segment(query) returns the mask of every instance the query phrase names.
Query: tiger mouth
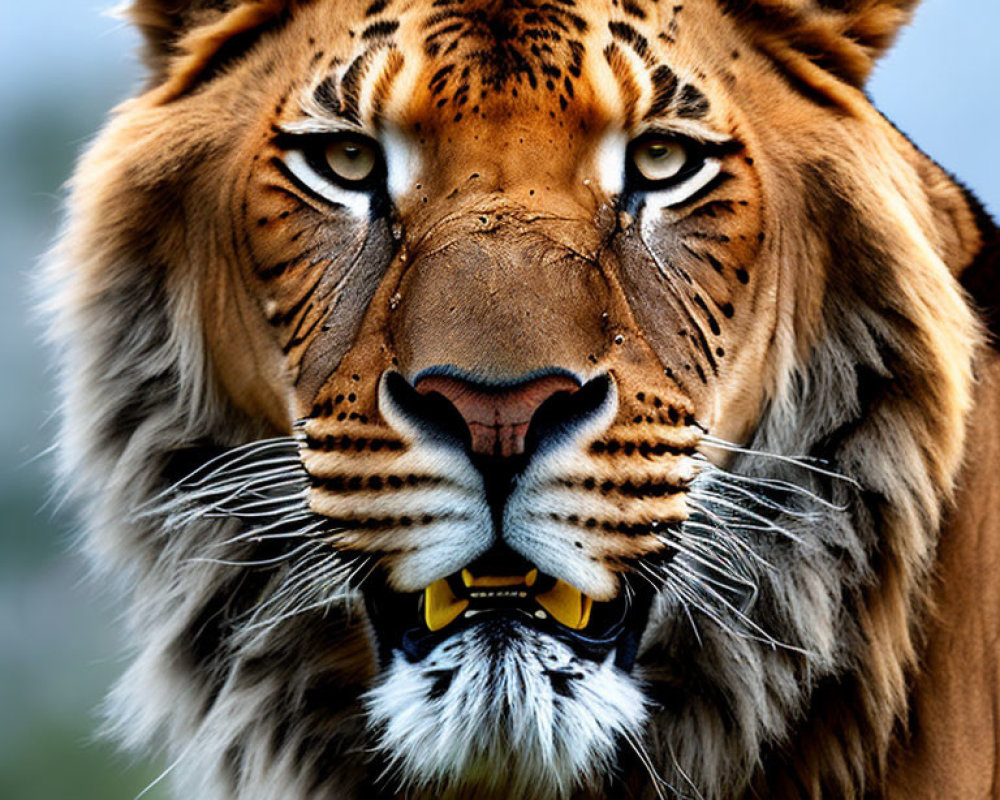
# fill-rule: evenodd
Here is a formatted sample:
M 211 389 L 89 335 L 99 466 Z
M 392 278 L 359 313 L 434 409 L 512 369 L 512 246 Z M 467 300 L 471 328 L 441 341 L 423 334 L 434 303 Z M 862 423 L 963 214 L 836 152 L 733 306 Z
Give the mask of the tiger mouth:
M 489 565 L 477 563 L 436 581 L 419 592 L 402 593 L 394 591 L 386 584 L 366 591 L 366 603 L 376 636 L 382 663 L 388 664 L 394 652 L 400 651 L 412 662 L 422 661 L 442 642 L 471 627 L 495 624 L 498 620 L 516 623 L 556 638 L 570 646 L 580 657 L 602 662 L 613 652 L 616 665 L 628 672 L 634 663 L 637 648 L 648 619 L 651 592 L 636 590 L 623 581 L 622 590 L 611 601 L 599 602 L 563 580 L 541 572 L 530 564 L 518 571 L 490 569 Z

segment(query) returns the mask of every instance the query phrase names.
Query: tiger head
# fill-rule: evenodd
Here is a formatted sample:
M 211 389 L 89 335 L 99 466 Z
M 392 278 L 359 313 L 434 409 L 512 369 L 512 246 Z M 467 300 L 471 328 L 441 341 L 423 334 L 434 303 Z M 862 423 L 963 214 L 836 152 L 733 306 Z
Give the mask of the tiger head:
M 861 90 L 870 68 L 915 4 L 910 0 L 610 0 L 259 0 L 135 0 L 129 13 L 146 36 L 150 85 L 120 107 L 82 162 L 73 186 L 69 227 L 53 258 L 53 313 L 65 371 L 64 473 L 84 506 L 96 561 L 127 580 L 137 658 L 112 697 L 112 717 L 129 743 L 166 737 L 185 796 L 250 798 L 703 796 L 856 796 L 885 778 L 896 725 L 906 710 L 941 519 L 962 459 L 979 329 L 956 279 L 980 251 L 986 224 L 958 186 L 874 111 Z

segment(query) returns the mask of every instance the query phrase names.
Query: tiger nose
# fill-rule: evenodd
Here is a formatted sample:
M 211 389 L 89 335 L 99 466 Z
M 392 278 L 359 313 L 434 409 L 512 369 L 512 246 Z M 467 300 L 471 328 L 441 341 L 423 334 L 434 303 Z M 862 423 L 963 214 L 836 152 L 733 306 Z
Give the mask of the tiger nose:
M 540 407 L 560 392 L 570 396 L 580 388 L 579 381 L 564 374 L 553 374 L 534 378 L 503 386 L 492 386 L 457 377 L 434 375 L 419 379 L 413 387 L 421 395 L 438 394 L 448 401 L 462 419 L 469 433 L 471 451 L 476 454 L 503 458 L 524 454 L 527 434 L 532 421 Z

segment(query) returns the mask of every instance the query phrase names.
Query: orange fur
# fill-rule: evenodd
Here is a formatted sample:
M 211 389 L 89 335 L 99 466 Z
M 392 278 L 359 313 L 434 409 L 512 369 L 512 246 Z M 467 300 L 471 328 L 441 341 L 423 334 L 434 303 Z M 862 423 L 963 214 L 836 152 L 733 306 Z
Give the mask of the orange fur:
M 324 77 L 358 58 L 372 3 L 335 0 L 171 4 L 138 0 L 131 14 L 149 40 L 154 87 L 121 107 L 78 171 L 61 269 L 68 284 L 60 301 L 78 331 L 101 327 L 102 303 L 146 269 L 167 285 L 173 336 L 201 358 L 176 404 L 211 410 L 228 444 L 300 430 L 312 511 L 336 519 L 345 500 L 321 482 L 340 477 L 339 451 L 356 447 L 359 483 L 403 465 L 410 443 L 379 412 L 379 377 L 392 368 L 412 374 L 442 363 L 520 376 L 554 365 L 581 373 L 602 368 L 616 379 L 620 402 L 613 423 L 579 476 L 580 486 L 637 482 L 653 461 L 662 481 L 686 487 L 702 428 L 727 440 L 747 442 L 765 414 L 792 407 L 809 365 L 855 306 L 829 312 L 843 297 L 892 322 L 880 336 L 891 384 L 858 425 L 869 438 L 845 448 L 844 472 L 863 475 L 881 522 L 869 580 L 851 597 L 859 639 L 842 645 L 830 675 L 734 794 L 764 797 L 995 797 L 1000 616 L 992 573 L 1000 561 L 1000 500 L 992 468 L 999 462 L 997 358 L 982 344 L 982 329 L 958 282 L 974 262 L 981 275 L 985 233 L 962 189 L 873 110 L 859 87 L 915 6 L 914 0 L 687 0 L 681 12 L 662 2 L 627 20 L 647 42 L 648 59 L 621 40 L 608 52 L 607 19 L 624 20 L 616 4 L 589 3 L 578 8 L 587 45 L 572 92 L 561 83 L 513 98 L 435 88 L 442 62 L 424 42 L 420 3 L 405 3 L 391 56 L 374 52 L 358 100 L 359 127 L 404 131 L 421 155 L 421 169 L 394 202 L 392 220 L 372 222 L 394 244 L 357 262 L 385 261 L 368 282 L 351 290 L 340 317 L 329 314 L 339 295 L 303 303 L 353 246 L 357 227 L 295 200 L 272 163 L 280 155 L 272 132 L 305 116 Z M 647 60 L 660 58 L 708 99 L 709 111 L 684 123 L 737 138 L 743 149 L 725 156 L 732 202 L 694 217 L 671 209 L 669 256 L 699 288 L 698 301 L 722 323 L 706 349 L 718 376 L 695 378 L 697 342 L 669 293 L 635 265 L 636 223 L 601 186 L 600 136 L 619 127 L 631 137 L 654 94 Z M 690 512 L 680 495 L 646 505 L 606 502 L 605 528 L 588 552 L 606 571 L 593 596 L 612 598 L 618 575 L 663 548 L 658 538 L 623 525 L 685 519 Z M 393 585 L 411 591 L 398 567 L 420 543 L 416 533 L 359 528 L 345 535 L 342 546 L 379 555 Z M 632 442 L 642 459 L 607 453 L 607 441 Z M 523 25 L 512 6 L 474 2 Z

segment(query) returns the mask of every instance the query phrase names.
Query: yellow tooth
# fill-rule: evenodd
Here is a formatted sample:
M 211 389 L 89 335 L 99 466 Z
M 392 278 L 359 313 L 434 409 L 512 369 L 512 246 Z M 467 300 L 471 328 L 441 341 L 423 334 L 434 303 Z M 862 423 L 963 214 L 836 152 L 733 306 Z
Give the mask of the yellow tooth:
M 593 602 L 591 598 L 569 584 L 558 579 L 552 589 L 535 597 L 537 601 L 552 617 L 565 626 L 575 630 L 582 630 L 588 625 L 591 613 Z
M 508 576 L 491 575 L 475 576 L 467 569 L 463 569 L 461 573 L 463 584 L 467 587 L 502 587 L 526 585 L 530 587 L 537 577 L 537 570 L 533 570 L 526 575 Z
M 433 632 L 439 631 L 453 622 L 469 605 L 469 600 L 460 600 L 456 597 L 445 579 L 440 579 L 426 588 L 424 601 L 425 609 L 425 619 L 428 629 Z

